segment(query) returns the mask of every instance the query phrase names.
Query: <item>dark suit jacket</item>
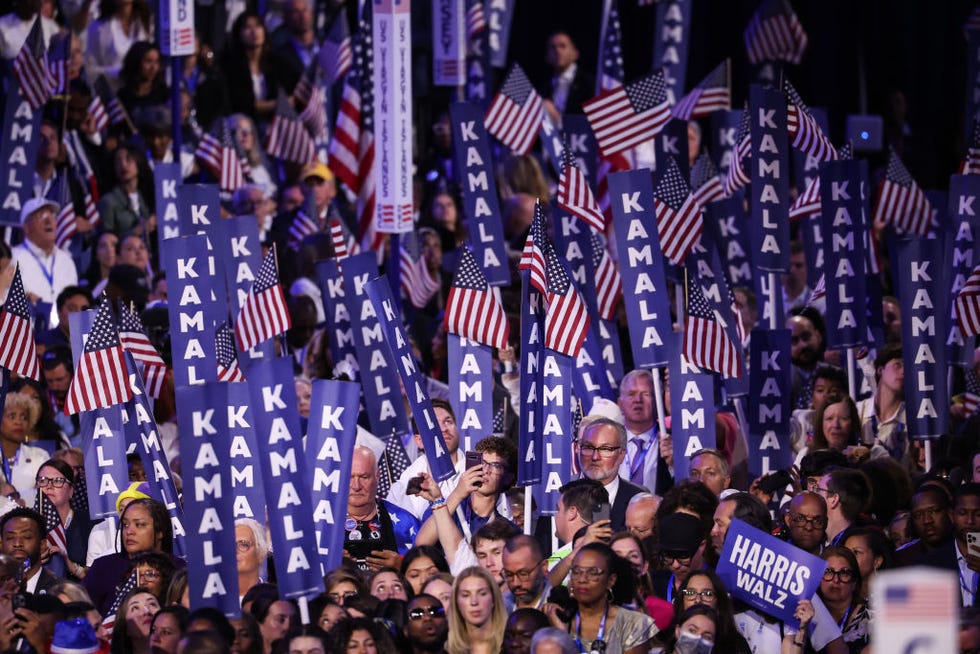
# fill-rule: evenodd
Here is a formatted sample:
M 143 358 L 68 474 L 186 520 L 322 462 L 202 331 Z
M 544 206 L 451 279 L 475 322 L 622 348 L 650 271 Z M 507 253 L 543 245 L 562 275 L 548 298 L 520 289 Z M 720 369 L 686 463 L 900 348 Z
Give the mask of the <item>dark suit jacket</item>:
M 613 531 L 617 532 L 625 529 L 625 515 L 627 506 L 631 498 L 640 493 L 649 492 L 647 488 L 632 483 L 621 477 L 619 479 L 619 487 L 617 492 L 615 501 L 610 508 L 610 517 Z
M 587 71 L 579 64 L 569 87 L 564 114 L 583 114 L 582 103 L 596 96 L 595 89 L 595 78 L 593 74 Z M 549 74 L 541 86 L 542 96 L 551 100 L 553 93 L 553 76 Z
M 959 576 L 959 566 L 957 561 L 956 542 L 954 538 L 933 550 L 927 553 L 920 559 L 920 563 L 925 566 L 950 570 L 956 572 Z M 961 599 L 962 596 L 958 587 L 957 592 L 957 598 Z M 977 607 L 976 596 L 974 596 L 974 601 L 973 605 Z

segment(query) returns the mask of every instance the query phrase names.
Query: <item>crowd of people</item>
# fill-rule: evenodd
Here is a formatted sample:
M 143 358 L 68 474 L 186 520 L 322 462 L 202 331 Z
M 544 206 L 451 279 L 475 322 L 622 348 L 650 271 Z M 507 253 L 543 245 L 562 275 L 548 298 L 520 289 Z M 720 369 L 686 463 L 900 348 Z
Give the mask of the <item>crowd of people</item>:
M 932 445 L 932 466 L 927 470 L 924 445 L 907 434 L 899 301 L 885 296 L 883 338 L 850 374 L 841 368 L 841 353 L 828 349 L 824 304 L 814 299 L 815 280 L 808 279 L 802 230 L 794 226 L 790 270 L 782 276 L 782 299 L 792 340 L 792 416 L 786 427 L 795 459 L 792 468 L 761 479 L 750 473 L 742 424 L 727 404 L 716 407 L 716 441 L 689 457 L 687 478 L 676 478 L 670 429 L 661 432 L 655 390 L 663 383 L 668 414 L 670 381 L 660 370 L 633 369 L 625 311 L 618 310 L 625 374 L 617 383 L 617 401 L 584 398 L 573 445 L 576 475 L 561 488 L 555 515 L 541 515 L 517 480 L 520 291 L 516 267 L 537 203 L 554 198 L 557 179 L 538 152 L 525 156 L 498 152 L 496 183 L 514 283 L 500 290 L 511 328 L 511 344 L 495 353 L 493 404 L 501 425 L 465 453 L 449 396 L 450 373 L 443 316 L 460 247 L 469 240 L 446 106 L 424 106 L 432 124 L 419 128 L 415 181 L 419 285 L 403 289 L 402 309 L 455 473 L 442 483 L 432 480 L 420 437 L 407 434 L 402 442 L 409 464 L 397 478 L 383 479 L 384 442 L 362 429 L 351 460 L 342 566 L 325 572 L 323 592 L 302 605 L 280 595 L 266 524 L 240 517 L 234 528 L 241 616 L 229 619 L 214 609 L 191 607 L 184 560 L 173 555 L 173 532 L 165 507 L 155 499 L 138 454 L 129 456 L 129 485 L 116 499 L 116 516 L 97 522 L 89 516 L 80 419 L 63 411 L 74 372 L 68 316 L 106 302 L 132 304 L 169 365 L 167 271 L 162 270 L 152 171 L 158 163 L 179 163 L 184 182 L 216 181 L 194 154 L 206 130 L 224 124 L 248 170 L 246 183 L 222 199 L 222 216 L 255 215 L 264 247 L 276 246 L 293 325 L 276 348 L 293 360 L 300 417 L 308 419 L 312 381 L 350 374 L 332 359 L 315 262 L 335 254 L 326 221 L 339 215 L 353 233 L 357 231 L 356 199 L 320 158 L 300 166 L 268 156 L 263 145 L 280 99 L 293 97 L 331 21 L 344 19 L 343 2 L 329 3 L 317 20 L 309 0 L 270 1 L 262 14 L 249 2 L 199 3 L 206 29 L 175 79 L 153 38 L 156 18 L 147 0 L 16 0 L 0 18 L 0 53 L 9 67 L 38 19 L 46 46 L 69 40 L 68 90 L 44 107 L 32 191 L 0 252 L 6 286 L 16 263 L 35 313 L 42 382 L 16 376 L 5 390 L 0 438 L 0 650 L 153 654 L 233 652 L 237 654 L 623 652 L 868 652 L 871 646 L 875 575 L 882 570 L 922 564 L 958 572 L 961 652 L 980 652 L 980 615 L 975 609 L 980 560 L 967 546 L 968 534 L 980 531 L 980 447 L 975 413 L 959 398 L 950 408 L 953 430 Z M 798 603 L 793 627 L 738 599 L 714 570 L 733 519 L 776 536 L 828 563 L 817 594 Z M 568 32 L 556 31 L 542 45 L 551 75 L 535 84 L 556 123 L 595 94 L 595 76 L 580 66 L 577 46 Z M 181 466 L 172 373 L 153 407 L 160 440 L 178 484 L 195 472 Z M 759 321 L 759 303 L 752 288 L 734 287 L 735 308 L 748 336 Z M 94 96 L 118 99 L 125 117 L 101 130 L 91 109 Z M 174 155 L 169 101 L 175 88 L 183 99 L 180 152 Z M 59 245 L 57 216 L 66 201 L 74 205 L 76 235 Z M 689 165 L 706 153 L 698 122 L 689 123 Z M 848 374 L 861 376 L 873 391 L 862 400 L 848 395 Z M 294 225 L 311 219 L 314 233 L 296 239 Z M 64 542 L 48 539 L 52 519 L 62 523 Z M 98 222 L 86 213 L 86 196 L 97 198 Z M 398 256 L 381 250 L 379 266 L 397 265 Z M 980 358 L 965 377 L 980 374 Z

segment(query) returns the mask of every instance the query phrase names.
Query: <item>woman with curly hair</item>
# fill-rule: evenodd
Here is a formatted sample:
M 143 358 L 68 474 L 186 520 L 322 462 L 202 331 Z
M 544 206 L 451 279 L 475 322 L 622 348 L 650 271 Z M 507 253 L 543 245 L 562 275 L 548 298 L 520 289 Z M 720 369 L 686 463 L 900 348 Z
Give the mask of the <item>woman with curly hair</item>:
M 119 77 L 122 85 L 117 95 L 120 101 L 131 115 L 139 108 L 165 104 L 171 94 L 165 81 L 162 65 L 160 49 L 157 45 L 148 41 L 137 41 L 125 55 Z
M 493 577 L 482 567 L 472 566 L 460 572 L 453 585 L 453 594 L 449 612 L 449 637 L 446 650 L 450 654 L 461 654 L 469 652 L 476 654 L 497 654 L 501 648 L 507 620 L 507 613 L 499 587 Z
M 25 393 L 13 392 L 6 395 L 2 420 L 0 424 L 0 448 L 3 454 L 2 467 L 4 481 L 13 486 L 27 506 L 33 506 L 36 492 L 34 481 L 41 466 L 50 457 L 44 449 L 28 444 L 31 439 L 36 437 L 32 430 L 39 420 L 41 413 L 40 403 Z
M 342 620 L 333 626 L 327 634 L 326 642 L 331 646 L 328 651 L 332 654 L 347 654 L 351 652 L 358 652 L 362 654 L 396 654 L 397 650 L 392 639 L 383 624 L 368 618 L 351 618 L 346 620 Z M 292 650 L 292 642 L 290 648 Z

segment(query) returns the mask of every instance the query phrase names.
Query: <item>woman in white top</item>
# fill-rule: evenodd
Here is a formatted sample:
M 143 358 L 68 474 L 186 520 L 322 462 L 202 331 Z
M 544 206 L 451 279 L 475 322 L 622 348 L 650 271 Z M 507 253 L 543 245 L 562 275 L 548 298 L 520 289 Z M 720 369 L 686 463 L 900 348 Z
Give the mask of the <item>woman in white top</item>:
M 125 56 L 132 44 L 138 41 L 153 41 L 152 12 L 146 0 L 100 0 L 99 12 L 100 17 L 89 25 L 87 34 L 85 67 L 89 75 L 94 78 L 103 73 L 115 90 L 118 86 L 118 76 Z

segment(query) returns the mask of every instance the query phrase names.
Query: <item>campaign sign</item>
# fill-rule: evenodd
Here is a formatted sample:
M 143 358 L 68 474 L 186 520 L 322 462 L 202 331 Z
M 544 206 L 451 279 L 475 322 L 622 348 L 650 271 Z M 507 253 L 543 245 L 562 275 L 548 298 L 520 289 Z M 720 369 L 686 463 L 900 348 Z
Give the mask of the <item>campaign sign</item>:
M 807 282 L 811 288 L 816 284 L 822 274 L 835 270 L 832 268 L 828 269 L 825 259 L 825 233 L 829 235 L 825 230 L 825 225 L 820 214 L 801 218 L 799 222 L 799 236 L 803 243 L 807 272 Z M 827 274 L 825 278 L 825 283 L 832 283 L 831 275 Z
M 752 331 L 750 352 L 751 362 L 751 374 L 748 405 L 749 413 L 748 426 L 749 432 L 747 441 L 749 457 L 749 470 L 753 477 L 760 476 L 788 467 L 792 463 L 793 453 L 790 445 L 791 379 L 790 347 L 791 333 L 788 329 L 767 330 L 757 329 Z
M 204 607 L 216 608 L 228 617 L 237 617 L 241 615 L 237 570 L 237 551 L 235 539 L 227 537 L 235 532 L 231 499 L 232 494 L 228 453 L 220 445 L 228 439 L 216 439 L 217 434 L 228 431 L 227 390 L 231 383 L 210 382 L 198 387 L 187 386 L 176 389 L 177 403 L 181 408 L 178 414 L 181 459 L 185 464 L 183 503 L 187 524 L 191 527 L 185 538 L 188 568 L 188 585 L 192 611 Z
M 344 295 L 350 314 L 365 403 L 372 433 L 383 439 L 392 434 L 405 434 L 410 429 L 399 384 L 398 373 L 394 359 L 384 341 L 385 337 L 374 306 L 366 290 L 368 280 L 378 275 L 374 251 L 344 258 L 342 271 Z
M 182 184 L 177 187 L 177 204 L 180 223 L 179 230 L 181 235 L 205 234 L 211 237 L 217 238 L 217 225 L 221 220 L 220 195 L 219 187 L 214 184 Z
M 491 67 L 489 55 L 488 30 L 485 24 L 483 28 L 474 34 L 468 34 L 466 63 L 465 100 L 476 105 L 484 112 L 488 106 L 490 97 L 492 91 L 489 87 L 491 74 Z M 477 4 L 483 5 L 483 0 L 466 0 L 467 14 L 471 7 Z
M 157 218 L 157 229 L 156 236 L 161 241 L 180 236 L 181 223 L 178 211 L 177 194 L 177 188 L 181 180 L 181 170 L 180 163 L 171 163 L 155 162 L 153 171 L 154 179 L 155 201 L 154 207 Z
M 972 339 L 969 347 L 964 347 L 965 341 L 955 317 L 954 300 L 965 284 L 974 267 L 974 252 L 975 242 L 974 229 L 969 221 L 954 217 L 952 227 L 945 232 L 947 260 L 950 264 L 951 269 L 949 273 L 952 280 L 948 306 L 949 319 L 946 339 L 947 359 L 951 365 L 970 365 L 973 354 Z
M 215 227 L 217 236 L 214 248 L 220 267 L 224 273 L 231 315 L 236 318 L 255 280 L 254 271 L 258 271 L 261 265 L 262 249 L 255 215 L 243 215 L 220 220 Z M 274 343 L 272 338 L 245 352 L 238 350 L 238 361 L 247 376 L 248 368 L 255 360 L 274 357 Z
M 366 291 L 375 310 L 384 335 L 383 343 L 389 350 L 391 358 L 396 364 L 417 427 L 432 476 L 436 481 L 443 481 L 455 476 L 455 470 L 431 404 L 424 373 L 420 370 L 414 357 L 400 317 L 395 309 L 387 279 L 383 277 L 377 277 L 366 282 Z
M 81 439 L 84 452 L 86 484 L 90 515 L 93 519 L 104 518 L 115 519 L 115 500 L 118 494 L 128 486 L 128 465 L 126 459 L 127 447 L 121 406 L 117 405 L 93 411 L 84 411 L 79 414 Z M 75 369 L 83 351 L 84 341 L 98 312 L 94 309 L 69 313 L 69 330 Z
M 170 300 L 168 304 L 174 380 L 175 387 L 217 381 L 215 326 L 228 318 L 223 279 L 216 271 L 215 258 L 208 245 L 207 235 L 192 235 L 170 240 L 171 246 L 164 251 Z
M 489 31 L 488 40 L 491 65 L 497 68 L 504 68 L 507 64 L 507 57 L 511 24 L 514 11 L 515 0 L 485 0 L 484 5 L 484 10 Z
M 461 441 L 461 448 L 465 451 L 472 450 L 474 445 L 485 436 L 493 432 L 493 389 L 494 385 L 492 351 L 491 347 L 466 339 L 454 334 L 447 334 L 448 348 L 450 403 L 457 418 L 457 423 Z
M 227 398 L 228 430 L 214 435 L 215 446 L 229 457 L 230 469 L 232 508 L 234 518 L 252 518 L 262 523 L 266 514 L 266 499 L 263 485 L 261 468 L 258 462 L 261 450 L 258 445 L 254 425 L 254 412 L 250 405 L 250 397 L 248 384 L 243 382 L 228 383 Z
M 432 18 L 433 84 L 437 86 L 457 87 L 465 83 L 465 71 L 464 67 L 466 48 L 466 37 L 464 0 L 432 0 Z
M 313 381 L 307 439 L 305 446 L 308 478 L 312 481 L 311 494 L 313 515 L 321 567 L 324 572 L 335 569 L 342 562 L 343 546 L 346 533 L 343 524 L 346 515 L 351 473 L 351 462 L 356 438 L 360 391 L 359 385 L 352 382 L 319 379 Z
M 679 343 L 669 365 L 670 383 L 670 404 L 671 426 L 670 431 L 674 455 L 674 478 L 678 480 L 687 479 L 690 459 L 695 452 L 707 447 L 715 447 L 714 374 L 702 371 L 699 367 L 688 362 Z M 680 335 L 672 334 L 675 339 Z
M 463 195 L 464 213 L 474 256 L 481 267 L 491 286 L 503 286 L 511 282 L 494 172 L 493 162 L 482 111 L 472 103 L 452 103 L 450 107 L 450 121 L 453 134 L 454 161 Z
M 267 515 L 278 585 L 281 599 L 292 599 L 316 593 L 323 587 L 318 562 L 309 558 L 316 550 L 310 510 L 311 506 L 310 487 L 305 465 L 300 461 L 304 455 L 299 417 L 297 411 L 292 358 L 278 357 L 265 361 L 257 362 L 250 371 L 248 382 L 262 469 L 262 475 L 268 507 Z
M 339 362 L 346 361 L 355 375 L 359 370 L 350 311 L 345 297 L 342 277 L 337 260 L 332 258 L 316 262 L 317 279 L 324 305 L 327 338 L 332 360 L 336 366 Z
M 905 386 L 907 428 L 910 436 L 918 440 L 936 439 L 947 431 L 949 419 L 949 405 L 945 340 L 948 319 L 949 267 L 944 258 L 944 239 L 909 238 L 895 240 L 889 249 L 892 254 L 892 272 L 898 291 L 899 304 L 903 309 L 901 328 Z
M 654 198 L 652 180 L 648 170 L 638 170 L 609 175 L 610 199 L 620 257 L 620 269 L 635 368 L 649 368 L 665 365 L 669 359 L 669 353 L 664 345 L 664 336 L 672 332 L 670 309 L 664 271 L 664 262 L 653 204 Z
M 711 203 L 705 207 L 704 222 L 704 233 L 710 233 L 712 240 L 716 243 L 724 272 L 731 287 L 742 286 L 752 287 L 752 267 L 749 252 L 749 242 L 746 216 L 742 207 L 743 198 L 738 193 L 731 197 Z
M 194 1 L 190 0 L 162 0 L 158 5 L 160 28 L 160 43 L 162 55 L 171 56 L 187 56 L 196 53 L 196 48 L 194 31 L 195 23 Z
M 668 100 L 672 106 L 684 96 L 688 51 L 690 42 L 691 16 L 693 0 L 668 0 L 657 5 L 657 36 L 654 40 L 653 70 L 663 69 Z
M 571 375 L 572 359 L 545 348 L 540 370 L 541 382 L 541 420 L 540 437 L 543 457 L 542 464 L 542 475 L 544 482 L 534 486 L 534 495 L 540 515 L 551 516 L 556 514 L 560 497 L 559 488 L 571 480 L 572 441 L 574 437 L 572 422 L 571 391 Z
M 710 121 L 710 129 L 708 141 L 709 145 L 709 153 L 713 158 L 713 162 L 719 172 L 719 176 L 723 179 L 727 178 L 732 159 L 736 135 L 742 119 L 743 109 L 726 111 L 717 111 L 711 114 Z
M 585 176 L 592 189 L 596 189 L 597 177 L 598 148 L 594 133 L 588 120 L 584 114 L 569 114 L 562 117 L 562 129 L 575 163 Z
M 541 380 L 540 373 L 544 351 L 543 341 L 545 318 L 544 298 L 540 292 L 530 284 L 528 270 L 520 271 L 522 286 L 520 369 L 520 394 L 523 399 L 519 407 L 519 455 L 517 484 L 526 486 L 541 482 L 542 466 L 541 426 L 542 422 L 541 403 Z
M 824 560 L 749 525 L 741 520 L 733 519 L 728 530 L 716 569 L 732 596 L 785 623 L 792 628 L 799 628 L 799 622 L 794 615 L 799 600 L 811 599 L 818 589 L 827 564 Z
M 39 132 L 43 108 L 32 109 L 23 96 L 16 78 L 11 74 L 7 79 L 7 96 L 5 105 L 2 132 L 0 136 L 0 161 L 3 165 L 3 184 L 0 193 L 0 225 L 19 226 L 20 211 L 23 203 L 33 196 L 33 178 L 37 152 L 41 141 Z
M 625 374 L 620 338 L 619 327 L 616 320 L 600 320 L 595 321 L 594 325 L 598 332 L 600 341 L 601 357 L 605 365 L 607 374 L 612 380 L 611 387 L 615 390 L 618 386 L 618 380 L 622 379 Z
M 688 150 L 687 129 L 688 121 L 672 118 L 666 124 L 661 132 L 654 140 L 657 163 L 659 172 L 665 170 L 667 157 L 673 159 L 679 168 L 684 179 L 690 180 L 690 168 L 688 156 Z
M 751 168 L 751 228 L 750 233 L 756 268 L 765 271 L 787 272 L 789 267 L 789 157 L 790 147 L 787 134 L 786 101 L 782 92 L 753 84 L 750 89 L 752 163 Z
M 867 324 L 865 307 L 866 295 L 864 265 L 865 256 L 863 236 L 866 230 L 862 207 L 860 161 L 853 160 L 827 161 L 820 166 L 821 215 L 822 229 L 828 240 L 824 247 L 825 255 L 826 314 L 827 340 L 829 348 L 847 348 L 865 344 L 867 340 Z M 817 284 L 815 278 L 811 285 Z

